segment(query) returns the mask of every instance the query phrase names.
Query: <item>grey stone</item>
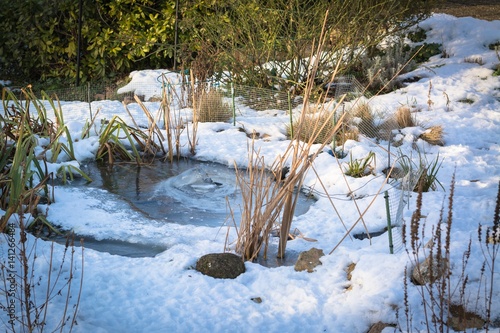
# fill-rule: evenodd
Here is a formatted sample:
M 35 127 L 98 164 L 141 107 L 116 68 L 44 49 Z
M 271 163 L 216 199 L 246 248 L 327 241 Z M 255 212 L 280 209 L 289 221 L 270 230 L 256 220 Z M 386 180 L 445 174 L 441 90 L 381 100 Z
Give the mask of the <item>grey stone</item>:
M 382 333 L 385 328 L 390 327 L 395 327 L 397 326 L 393 324 L 389 324 L 381 322 L 377 322 L 371 326 L 368 332 L 369 333 Z
M 314 268 L 319 265 L 323 265 L 319 259 L 320 257 L 324 256 L 323 250 L 315 248 L 311 248 L 310 250 L 306 251 L 300 253 L 297 261 L 295 265 L 295 271 L 302 271 L 306 270 L 310 273 L 314 271 Z
M 202 273 L 202 274 L 216 278 L 227 279 L 233 279 L 245 272 L 245 266 L 243 261 L 241 257 L 237 255 L 230 253 L 215 253 L 202 256 L 196 263 L 196 270 Z

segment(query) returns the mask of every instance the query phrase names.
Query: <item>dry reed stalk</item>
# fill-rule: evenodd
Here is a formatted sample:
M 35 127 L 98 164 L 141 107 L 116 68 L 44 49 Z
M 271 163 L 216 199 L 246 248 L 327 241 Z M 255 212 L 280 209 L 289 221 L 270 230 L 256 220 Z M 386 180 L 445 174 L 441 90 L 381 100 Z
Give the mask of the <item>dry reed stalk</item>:
M 167 98 L 167 94 L 163 94 L 163 97 L 160 106 L 163 112 L 167 141 L 168 149 L 167 158 L 169 162 L 173 162 L 173 144 L 172 140 L 171 121 L 170 102 Z
M 179 96 L 173 87 L 175 86 L 168 79 L 164 78 L 163 89 L 162 106 L 162 110 L 168 111 L 168 118 L 164 119 L 166 124 L 168 119 L 169 143 L 170 149 L 169 158 L 171 162 L 173 158 L 173 150 L 175 146 L 175 153 L 178 160 L 181 155 L 181 150 L 180 137 L 184 129 L 185 129 L 184 122 L 180 114 L 180 109 L 174 110 L 170 107 L 171 102 L 174 97 L 179 101 Z M 164 88 L 168 86 L 168 90 Z
M 90 131 L 90 130 L 95 123 L 96 118 L 97 120 L 97 115 L 98 115 L 101 109 L 102 108 L 98 108 L 95 114 L 96 115 L 91 115 L 90 121 L 89 121 L 88 125 L 85 130 L 82 134 L 81 137 L 84 138 L 88 136 Z M 124 106 L 127 112 L 131 117 L 131 118 L 136 126 L 135 121 L 131 115 L 130 112 L 127 107 L 125 103 Z M 137 125 L 136 128 L 138 128 Z
M 159 150 L 164 151 L 163 145 L 164 137 L 158 125 L 158 122 L 156 118 L 154 118 L 149 110 L 143 103 L 138 96 L 134 96 L 136 101 L 148 119 L 148 127 L 146 139 L 145 143 L 143 145 L 143 151 L 155 156 Z M 125 107 L 135 126 L 138 130 L 139 127 L 130 113 L 127 107 Z M 158 146 L 154 141 L 154 137 L 156 136 L 159 138 L 160 143 Z M 159 112 L 162 110 L 161 106 Z M 161 115 L 161 112 L 157 113 Z
M 146 107 L 137 95 L 133 95 L 136 101 L 143 111 L 148 119 L 150 129 L 157 132 L 161 140 L 165 140 L 154 118 Z M 140 128 L 137 125 L 136 126 L 136 128 Z M 134 124 L 137 124 L 135 122 L 134 120 Z
M 254 141 L 253 139 L 249 149 L 249 161 L 247 169 L 244 172 L 239 170 L 235 164 L 238 187 L 241 189 L 242 201 L 242 215 L 239 229 L 237 228 L 238 237 L 236 247 L 236 251 L 242 254 L 243 259 L 253 261 L 259 254 L 264 244 L 264 258 L 267 254 L 267 242 L 270 234 L 279 217 L 279 210 L 276 210 L 272 202 L 273 198 L 279 196 L 279 188 L 274 182 L 272 175 L 266 170 L 264 159 L 254 147 Z
M 299 125 L 284 155 L 275 163 L 275 167 L 281 168 L 284 166 L 284 162 L 290 159 L 291 163 L 288 176 L 279 182 L 280 190 L 276 205 L 281 209 L 285 208 L 280 227 L 280 236 L 278 250 L 278 258 L 284 258 L 288 236 L 290 230 L 294 212 L 298 198 L 298 193 L 293 191 L 295 187 L 300 189 L 303 183 L 304 177 L 316 157 L 328 143 L 330 143 L 343 123 L 345 112 L 340 118 L 330 132 L 319 145 L 319 147 L 315 147 L 315 152 L 311 153 L 312 147 L 326 127 L 333 122 L 333 118 L 338 108 L 342 103 L 345 96 L 340 99 L 339 103 L 335 106 L 333 111 L 329 113 L 322 123 L 316 122 L 317 128 L 312 132 L 316 133 L 310 137 L 308 141 L 301 143 L 300 139 L 305 128 L 305 121 L 309 107 L 309 102 L 314 86 L 314 80 L 318 67 L 318 61 L 319 57 L 316 57 L 310 72 L 304 92 L 303 107 L 303 111 L 299 119 Z M 325 27 L 328 15 L 327 11 L 316 51 L 320 55 L 326 40 Z M 330 105 L 325 105 L 326 100 L 323 100 L 321 104 L 322 108 L 317 104 L 315 109 L 320 110 L 328 110 Z M 340 64 L 339 61 L 332 75 L 331 83 L 333 82 Z
M 345 230 L 348 231 L 347 226 L 346 226 L 340 213 L 333 202 L 333 201 L 330 195 L 328 195 L 328 191 L 325 186 L 319 175 L 313 165 L 312 167 L 311 167 L 317 177 L 320 184 L 325 194 L 327 194 L 327 197 L 330 203 L 330 204 L 334 210 L 342 224 Z M 351 238 L 352 241 L 352 238 L 349 233 L 349 237 Z
M 237 179 L 242 192 L 243 199 L 242 216 L 238 233 L 237 251 L 243 254 L 244 259 L 249 260 L 255 259 L 264 244 L 264 257 L 267 253 L 267 243 L 269 235 L 274 225 L 280 222 L 279 231 L 280 235 L 277 258 L 284 258 L 289 233 L 299 194 L 295 189 L 302 187 L 304 177 L 316 157 L 333 138 L 342 124 L 346 113 L 342 115 L 334 127 L 330 129 L 318 145 L 314 145 L 320 135 L 332 121 L 337 107 L 342 103 L 343 97 L 333 112 L 329 112 L 323 121 L 315 121 L 312 133 L 305 142 L 300 140 L 303 136 L 303 131 L 310 130 L 305 127 L 310 107 L 309 102 L 313 89 L 318 63 L 317 57 L 311 69 L 304 93 L 303 108 L 293 138 L 282 156 L 278 156 L 270 168 L 273 172 L 274 178 L 265 170 L 266 165 L 264 160 L 254 148 L 253 141 L 249 151 L 249 161 L 245 180 L 243 174 L 237 169 Z M 320 54 L 325 41 L 325 22 L 316 53 Z M 325 112 L 332 106 L 317 102 L 316 109 Z M 284 178 L 283 171 L 285 167 L 289 168 L 288 175 Z M 340 63 L 338 63 L 331 80 L 333 82 Z
M 358 206 L 356 205 L 357 208 L 360 215 L 357 219 L 342 238 L 332 250 L 331 250 L 329 254 L 332 254 L 340 245 L 350 234 L 356 225 L 362 220 L 364 225 L 363 217 L 366 214 L 373 204 L 377 198 L 379 193 L 382 191 L 388 180 L 387 176 L 384 181 L 381 185 L 377 192 L 377 195 L 374 195 L 373 198 L 367 206 L 362 212 L 360 211 Z M 366 226 L 365 224 L 365 229 L 368 233 L 368 229 L 367 231 Z
M 122 103 L 124 107 L 127 112 L 127 113 L 131 119 L 133 123 L 135 128 L 139 128 L 139 127 L 136 122 L 135 119 L 132 115 L 129 109 L 128 108 L 127 104 L 124 100 Z M 98 109 L 98 112 L 95 114 L 97 115 L 100 109 Z

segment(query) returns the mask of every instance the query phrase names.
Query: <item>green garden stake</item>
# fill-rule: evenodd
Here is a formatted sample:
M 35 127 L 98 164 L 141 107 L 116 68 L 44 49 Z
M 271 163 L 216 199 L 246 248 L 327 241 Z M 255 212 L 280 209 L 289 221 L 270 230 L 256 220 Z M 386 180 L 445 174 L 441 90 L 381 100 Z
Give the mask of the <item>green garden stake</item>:
M 291 96 L 289 91 L 288 93 L 288 106 L 290 121 L 290 130 L 291 138 L 295 137 L 294 136 L 293 123 L 293 118 L 291 106 Z
M 384 193 L 385 195 L 384 196 L 386 204 L 387 222 L 388 234 L 389 242 L 389 246 L 390 254 L 393 254 L 393 249 L 392 230 L 391 221 L 389 203 L 389 198 L 388 191 L 385 191 Z
M 332 138 L 331 149 L 332 147 L 332 152 L 334 156 L 338 156 L 336 154 L 336 134 L 334 134 Z M 334 114 L 332 118 L 333 126 L 335 128 L 337 124 L 336 113 L 334 110 Z
M 90 91 L 90 82 L 87 82 L 87 99 L 88 103 L 91 103 L 92 101 Z
M 235 99 L 234 86 L 232 81 L 231 83 L 231 94 L 232 100 L 233 118 L 233 126 L 237 125 L 236 124 L 236 114 L 235 103 Z

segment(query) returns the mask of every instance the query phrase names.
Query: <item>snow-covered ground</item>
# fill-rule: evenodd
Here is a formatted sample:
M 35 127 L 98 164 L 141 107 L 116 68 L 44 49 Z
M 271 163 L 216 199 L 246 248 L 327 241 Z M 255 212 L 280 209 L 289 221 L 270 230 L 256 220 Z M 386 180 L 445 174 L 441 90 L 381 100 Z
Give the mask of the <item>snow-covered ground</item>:
M 292 225 L 313 242 L 300 237 L 288 243 L 287 251 L 299 252 L 315 247 L 323 250 L 325 255 L 313 273 L 296 272 L 292 266 L 268 268 L 256 263 L 245 262 L 246 272 L 233 280 L 221 280 L 205 276 L 193 269 L 198 258 L 207 253 L 224 251 L 226 228 L 169 223 L 148 219 L 122 201 L 99 189 L 64 186 L 55 187 L 55 202 L 48 207 L 48 219 L 54 224 L 97 239 L 118 239 L 130 242 L 159 245 L 168 249 L 154 257 L 132 258 L 84 249 L 84 272 L 79 264 L 82 254 L 77 250 L 74 271 L 75 282 L 83 276 L 83 287 L 74 332 L 338 332 L 342 333 L 365 332 L 376 322 L 399 323 L 403 331 L 426 332 L 419 289 L 410 284 L 408 292 L 413 328 L 407 328 L 404 313 L 404 273 L 412 258 L 399 244 L 394 254 L 390 254 L 387 234 L 362 240 L 343 238 L 358 216 L 357 210 L 371 205 L 363 221 L 369 231 L 379 231 L 387 225 L 386 210 L 383 193 L 374 198 L 382 183 L 381 166 L 377 166 L 375 175 L 351 180 L 348 189 L 334 157 L 324 152 L 315 160 L 315 167 L 339 214 L 325 195 L 320 195 L 308 212 L 295 218 Z M 494 67 L 500 60 L 487 45 L 500 42 L 500 21 L 487 21 L 436 14 L 419 25 L 428 31 L 426 43 L 441 43 L 449 58 L 435 56 L 412 73 L 422 79 L 392 93 L 376 97 L 373 102 L 391 111 L 404 104 L 413 107 L 418 123 L 443 126 L 445 144 L 441 147 L 419 143 L 431 159 L 439 155 L 443 162 L 437 177 L 445 188 L 423 194 L 423 212 L 428 238 L 432 229 L 437 227 L 442 206 L 446 204 L 453 173 L 456 172 L 451 247 L 451 266 L 454 276 L 458 277 L 462 269 L 462 255 L 472 239 L 471 259 L 467 267 L 471 308 L 484 315 L 484 298 L 475 303 L 480 282 L 480 269 L 484 259 L 477 237 L 477 225 L 491 226 L 500 178 L 500 77 L 492 75 Z M 288 118 L 284 111 L 271 110 L 260 112 L 240 107 L 236 127 L 229 123 L 201 123 L 198 130 L 197 159 L 216 162 L 232 167 L 248 165 L 248 138 L 238 127 L 268 134 L 267 139 L 255 141 L 268 165 L 289 145 L 285 135 Z M 89 114 L 88 103 L 64 102 L 62 106 L 66 123 L 74 138 L 78 137 Z M 43 283 L 47 276 L 50 242 L 38 240 L 35 279 L 41 278 L 41 291 L 36 297 L 44 298 Z M 115 101 L 101 101 L 92 103 L 92 110 L 100 109 L 98 119 L 109 118 L 116 114 L 129 121 L 129 117 L 121 104 Z M 97 152 L 97 136 L 75 142 L 76 155 L 82 167 Z M 156 85 L 159 71 L 136 72 L 131 83 L 137 87 Z M 48 330 L 64 310 L 65 297 L 56 295 L 49 305 Z M 494 273 L 493 318 L 500 324 L 500 272 Z M 364 157 L 372 148 L 371 143 L 363 141 L 347 144 L 347 150 Z M 129 108 L 136 121 L 148 124 L 144 114 L 137 105 L 129 104 Z M 417 198 L 413 194 L 404 213 L 404 221 L 409 222 Z M 310 171 L 305 184 L 320 190 L 316 175 Z M 0 240 L 0 252 L 5 259 L 9 243 Z M 358 207 L 346 196 L 352 189 L 356 193 Z M 357 264 L 349 282 L 346 270 L 351 263 Z M 54 260 L 60 257 L 64 247 L 56 244 Z M 365 232 L 365 227 L 360 222 L 352 232 Z M 482 59 L 483 65 L 464 60 L 474 57 Z M 158 109 L 158 103 L 145 103 L 151 111 Z M 0 319 L 7 324 L 7 314 L 0 312 Z M 400 228 L 395 228 L 395 238 L 400 234 Z M 262 299 L 261 304 L 251 300 L 258 297 Z M 76 304 L 76 293 L 69 304 Z M 393 332 L 395 328 L 386 328 L 383 332 Z

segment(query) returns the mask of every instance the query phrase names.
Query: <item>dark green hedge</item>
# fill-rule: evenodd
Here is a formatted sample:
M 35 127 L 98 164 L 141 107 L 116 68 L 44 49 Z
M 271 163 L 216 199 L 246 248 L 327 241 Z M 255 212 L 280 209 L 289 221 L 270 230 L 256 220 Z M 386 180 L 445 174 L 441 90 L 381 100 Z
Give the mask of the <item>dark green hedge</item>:
M 302 58 L 309 54 L 308 46 L 318 37 L 326 10 L 330 9 L 328 25 L 331 29 L 357 38 L 339 38 L 337 46 L 378 41 L 391 25 L 399 25 L 403 22 L 415 21 L 414 13 L 428 13 L 429 4 L 440 0 L 355 0 L 351 1 L 335 0 L 181 0 L 178 10 L 178 48 L 174 54 L 176 12 L 175 0 L 83 0 L 83 9 L 80 82 L 113 78 L 125 75 L 131 71 L 149 68 L 172 68 L 175 54 L 178 67 L 195 68 L 201 76 L 229 70 L 240 76 L 256 70 L 265 61 L 288 58 L 292 55 Z M 79 0 L 24 0 L 20 1 L 2 1 L 0 12 L 0 78 L 22 83 L 52 79 L 74 81 L 76 76 Z M 268 80 L 269 74 L 261 72 L 256 76 L 264 85 Z

